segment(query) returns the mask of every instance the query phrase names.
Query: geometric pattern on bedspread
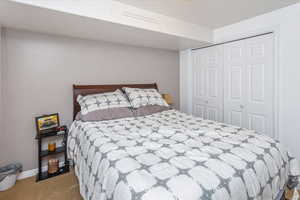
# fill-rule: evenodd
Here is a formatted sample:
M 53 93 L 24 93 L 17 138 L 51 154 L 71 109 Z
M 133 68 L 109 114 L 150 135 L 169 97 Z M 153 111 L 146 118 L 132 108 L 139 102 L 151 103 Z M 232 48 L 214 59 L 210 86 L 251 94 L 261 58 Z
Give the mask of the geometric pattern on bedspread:
M 179 200 L 207 200 L 211 199 L 218 200 L 274 199 L 279 191 L 289 180 L 298 181 L 299 172 L 297 166 L 297 161 L 276 141 L 266 136 L 256 134 L 252 131 L 216 122 L 190 116 L 174 110 L 171 110 L 143 117 L 122 119 L 98 122 L 84 122 L 75 121 L 72 125 L 68 142 L 68 152 L 70 157 L 75 163 L 75 171 L 80 183 L 80 192 L 85 200 Z
M 152 105 L 157 105 L 164 106 L 168 107 L 169 106 L 164 99 L 163 99 L 161 94 L 155 89 L 148 89 L 132 88 L 124 87 L 123 89 L 128 97 L 129 100 L 132 107 L 134 108 L 138 108 L 143 106 Z
M 81 114 L 84 115 L 88 114 L 90 112 L 98 110 L 108 109 L 113 108 L 117 108 L 130 107 L 130 103 L 129 102 L 123 93 L 118 89 L 116 91 L 112 92 L 103 93 L 87 95 L 88 96 L 83 96 L 79 95 L 77 98 L 77 102 L 80 104 L 81 110 Z

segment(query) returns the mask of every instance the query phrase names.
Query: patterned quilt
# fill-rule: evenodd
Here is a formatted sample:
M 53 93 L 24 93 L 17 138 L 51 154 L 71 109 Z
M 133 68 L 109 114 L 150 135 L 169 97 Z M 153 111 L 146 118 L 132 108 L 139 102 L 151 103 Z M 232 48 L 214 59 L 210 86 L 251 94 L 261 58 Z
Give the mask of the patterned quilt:
M 288 184 L 296 186 L 300 177 L 296 159 L 291 156 L 280 143 L 266 136 L 257 134 L 253 131 L 225 124 L 194 117 L 175 110 L 170 110 L 143 117 L 119 119 L 115 120 L 96 122 L 88 122 L 74 121 L 71 127 L 68 142 L 68 155 L 75 163 L 75 171 L 80 184 L 80 192 L 85 200 L 216 200 L 270 200 L 275 199 L 279 192 Z

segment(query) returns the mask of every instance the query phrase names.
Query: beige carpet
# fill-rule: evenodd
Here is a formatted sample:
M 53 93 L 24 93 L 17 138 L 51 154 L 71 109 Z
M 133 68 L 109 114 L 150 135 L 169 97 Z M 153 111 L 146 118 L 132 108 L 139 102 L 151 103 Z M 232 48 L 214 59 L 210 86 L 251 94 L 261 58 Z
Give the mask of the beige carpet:
M 18 181 L 14 187 L 6 191 L 0 193 L 0 200 L 83 200 L 79 192 L 79 188 L 77 180 L 73 172 L 71 172 L 66 174 L 51 178 L 43 181 L 37 182 L 34 180 L 37 178 L 33 177 Z
M 30 178 L 18 181 L 14 187 L 6 191 L 0 193 L 0 200 L 83 200 L 79 192 L 79 188 L 77 179 L 72 171 L 66 174 L 51 178 L 47 180 L 39 182 L 35 182 L 35 177 Z M 286 196 L 287 199 L 291 199 L 292 193 L 291 191 L 287 191 Z

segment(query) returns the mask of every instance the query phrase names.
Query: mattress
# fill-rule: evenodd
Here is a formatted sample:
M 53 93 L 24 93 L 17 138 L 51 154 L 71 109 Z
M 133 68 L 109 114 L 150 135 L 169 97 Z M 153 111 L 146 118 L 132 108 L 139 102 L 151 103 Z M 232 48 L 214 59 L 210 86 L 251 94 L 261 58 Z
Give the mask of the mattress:
M 296 159 L 277 141 L 269 137 L 257 134 L 253 131 L 213 121 L 206 120 L 188 115 L 175 110 L 170 110 L 142 117 L 121 119 L 97 122 L 88 122 L 74 121 L 70 129 L 68 140 L 68 154 L 75 164 L 75 173 L 78 178 L 81 194 L 85 200 L 213 200 L 244 200 L 248 199 L 267 200 L 275 200 L 288 184 L 295 186 L 299 183 L 299 172 Z

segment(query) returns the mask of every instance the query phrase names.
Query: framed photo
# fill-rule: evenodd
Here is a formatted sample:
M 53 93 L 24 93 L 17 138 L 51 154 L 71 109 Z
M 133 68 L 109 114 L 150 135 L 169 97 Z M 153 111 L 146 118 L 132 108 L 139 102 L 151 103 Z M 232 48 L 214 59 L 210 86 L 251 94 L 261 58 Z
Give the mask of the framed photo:
M 56 114 L 45 115 L 37 117 L 36 118 L 36 122 L 37 132 L 39 133 L 43 133 L 48 132 L 52 130 L 56 130 L 56 128 L 60 126 L 59 120 L 59 116 L 58 113 L 54 113 Z

